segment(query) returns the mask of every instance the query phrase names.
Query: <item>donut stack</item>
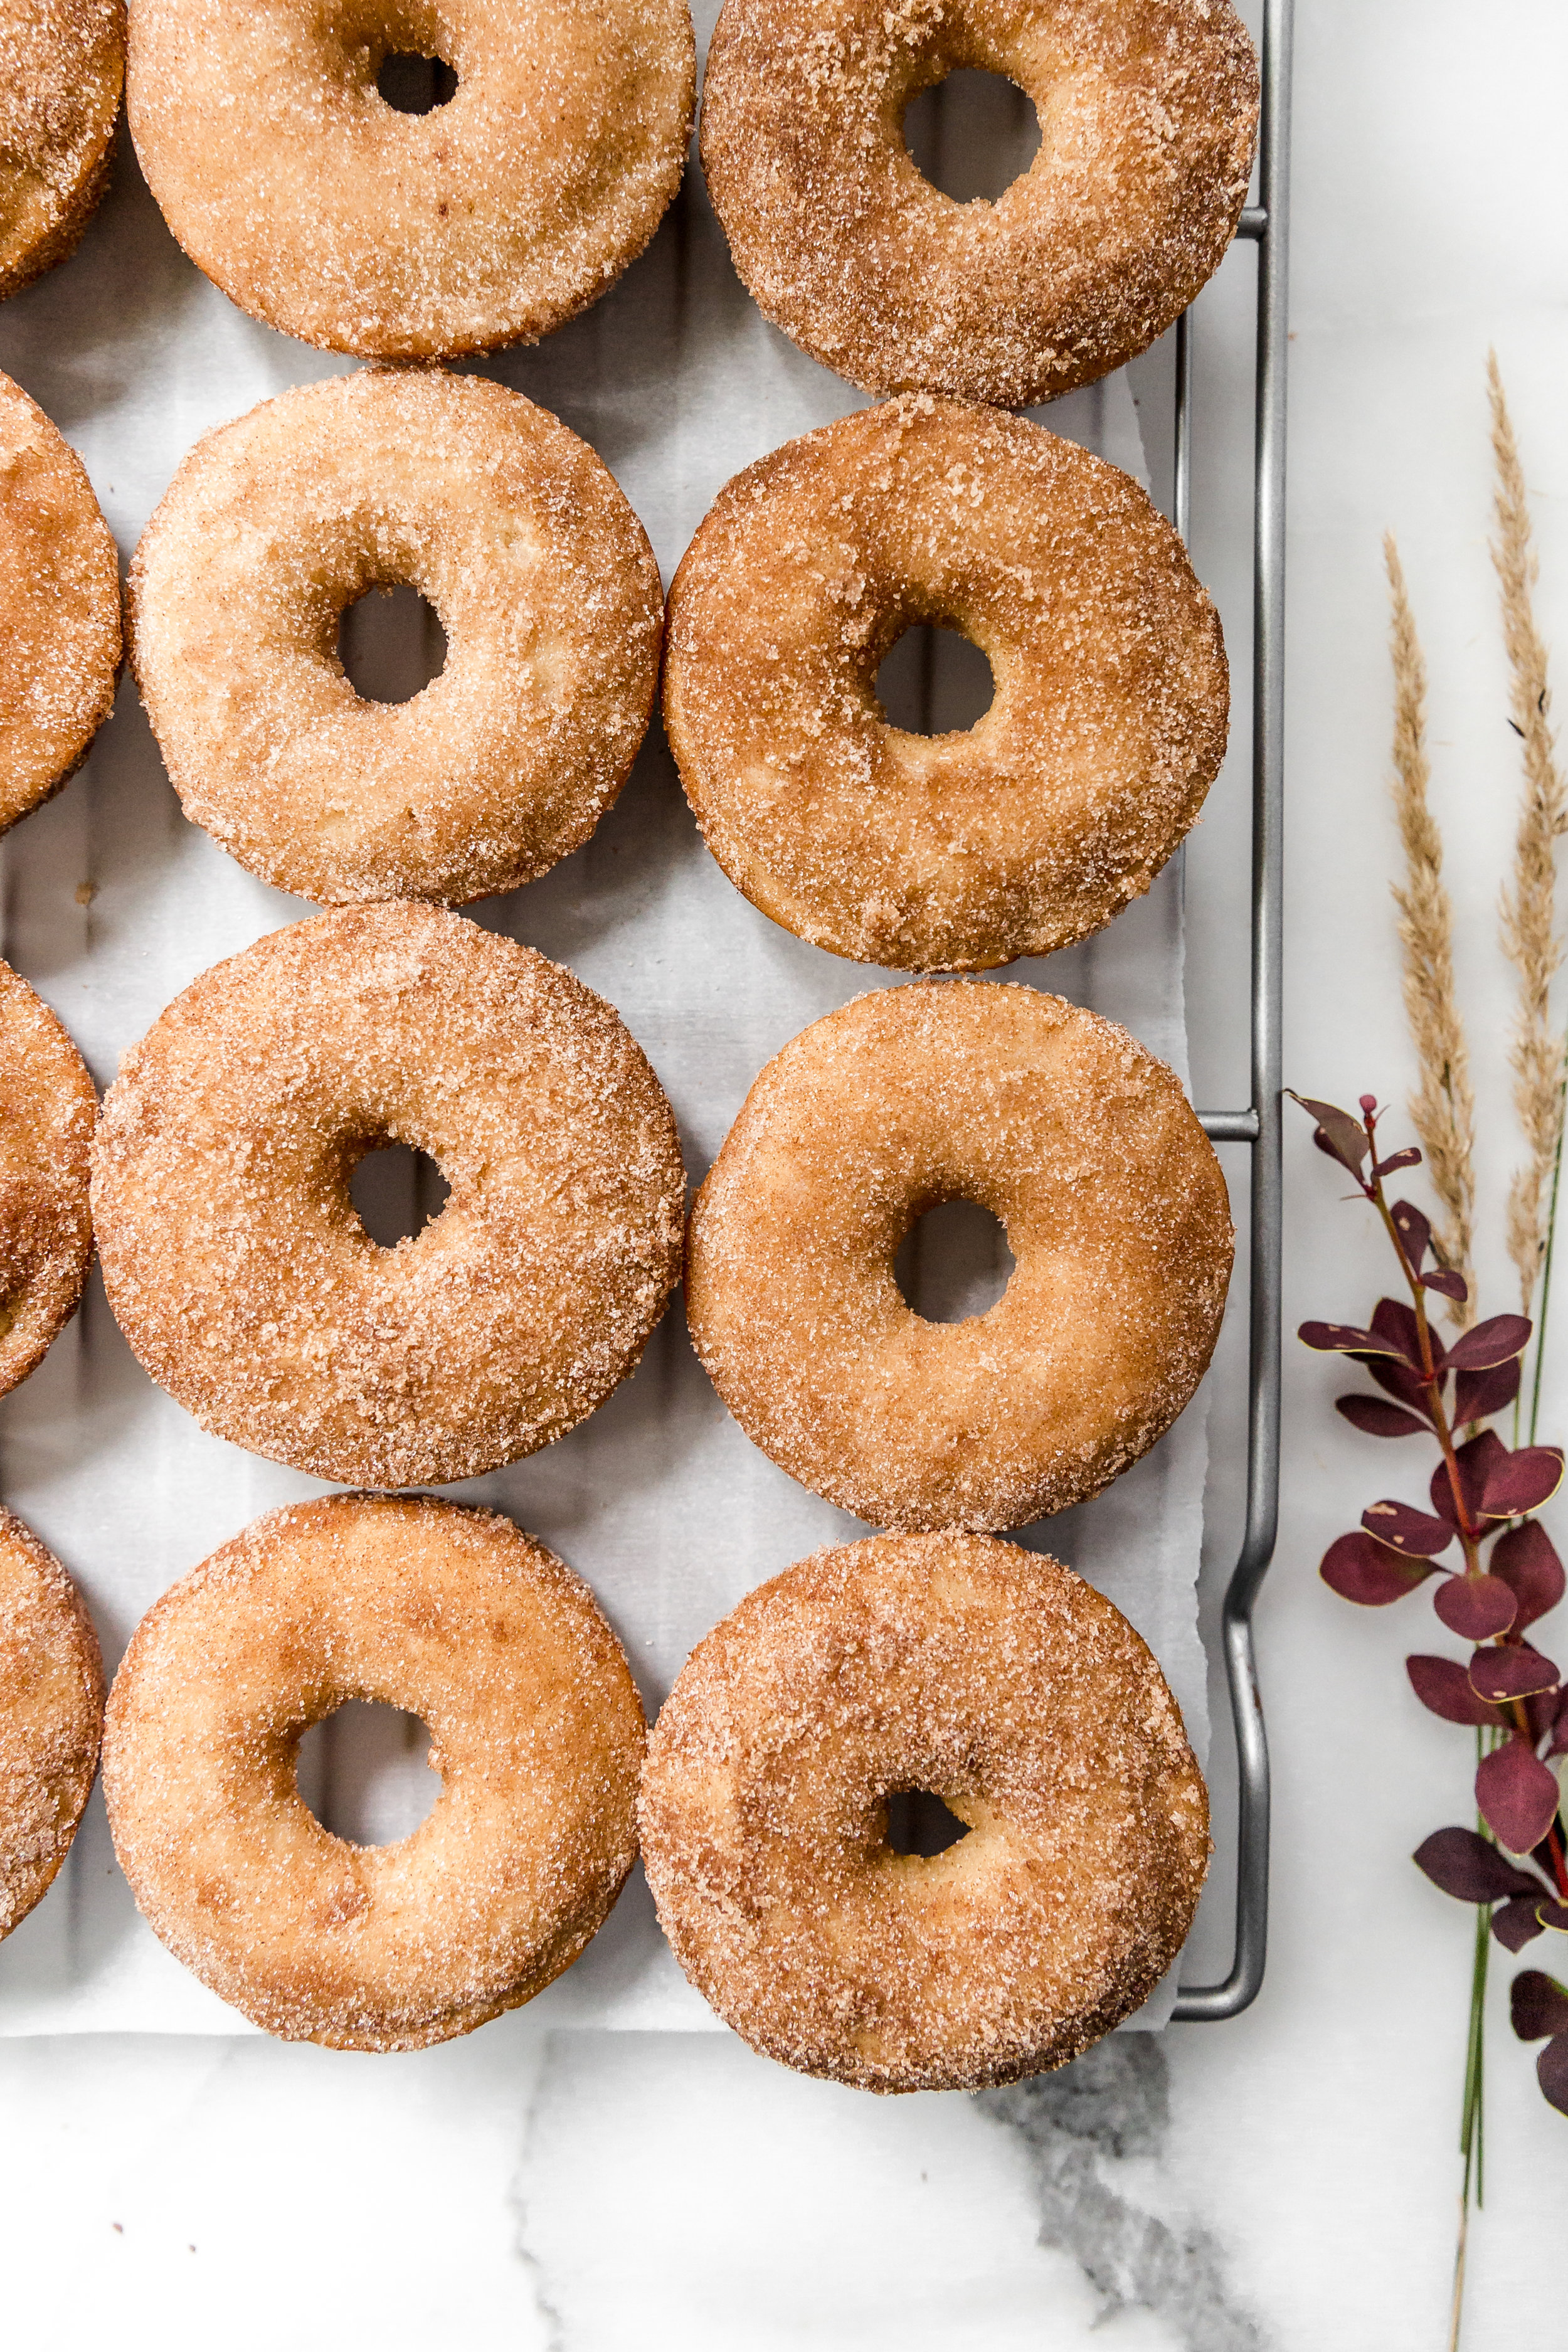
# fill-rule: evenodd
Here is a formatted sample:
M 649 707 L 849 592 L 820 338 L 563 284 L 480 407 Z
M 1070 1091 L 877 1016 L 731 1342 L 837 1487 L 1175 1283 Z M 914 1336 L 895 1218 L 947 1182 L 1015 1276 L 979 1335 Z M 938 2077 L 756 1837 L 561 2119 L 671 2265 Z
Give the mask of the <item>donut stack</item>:
M 34 175 L 0 242 L 0 294 L 62 257 L 100 193 L 128 31 L 130 128 L 147 182 L 184 252 L 253 318 L 371 366 L 282 394 L 196 442 L 134 551 L 127 606 L 131 667 L 184 814 L 251 872 L 321 908 L 201 975 L 122 1063 L 94 1128 L 92 1084 L 52 1013 L 0 966 L 0 1386 L 24 1377 L 76 1306 L 95 1233 L 110 1308 L 146 1372 L 216 1436 L 352 1490 L 265 1518 L 168 1590 L 134 1634 L 109 1699 L 103 1773 L 118 1855 L 147 1919 L 195 1975 L 272 2033 L 369 2051 L 421 2047 L 525 2002 L 574 1961 L 606 1916 L 639 1850 L 681 1969 L 738 2033 L 786 2064 L 882 2092 L 994 2084 L 1068 2061 L 1147 2000 L 1185 1939 L 1208 1861 L 1206 1798 L 1173 1698 L 1133 1628 L 1071 1570 L 999 1535 L 1096 1496 L 1168 1431 L 1204 1378 L 1223 1314 L 1234 1239 L 1220 1169 L 1174 1075 L 1116 1024 L 1036 987 L 974 976 L 1091 937 L 1149 887 L 1196 818 L 1226 751 L 1229 685 L 1218 618 L 1175 533 L 1128 475 L 1013 411 L 1095 381 L 1152 344 L 1218 266 L 1244 204 L 1257 125 L 1257 59 L 1226 0 L 725 0 L 707 63 L 700 160 L 738 272 L 769 321 L 878 403 L 784 446 L 724 486 L 663 597 L 649 540 L 605 466 L 566 425 L 512 390 L 441 363 L 548 334 L 601 296 L 646 247 L 679 186 L 694 105 L 695 43 L 684 0 L 0 0 L 7 156 Z M 531 882 L 587 839 L 623 786 L 653 715 L 662 665 L 664 728 L 693 814 L 718 866 L 763 916 L 819 950 L 909 975 L 814 1023 L 759 1074 L 684 1225 L 685 1169 L 670 1103 L 616 1010 L 564 969 L 453 909 Z M 722 1403 L 774 1464 L 879 1530 L 764 1582 L 694 1651 L 648 1737 L 626 1657 L 585 1584 L 504 1517 L 405 1490 L 477 1477 L 563 1436 L 634 1370 L 683 1273 L 690 1338 Z M 0 598 L 21 654 L 0 682 L 0 826 L 24 816 L 80 763 L 112 699 L 121 638 L 113 547 L 79 464 L 26 395 L 0 380 Z M 0 1517 L 0 1933 L 43 1895 L 93 1780 L 103 1701 L 97 1644 L 66 1576 L 18 1523 Z M 329 1833 L 299 1796 L 300 1738 L 353 1696 L 422 1715 L 443 1794 L 412 1837 L 366 1850 Z M 962 67 L 1010 77 L 1039 113 L 1040 153 L 997 202 L 954 203 L 918 172 L 901 129 L 911 99 Z M 921 1215 L 963 1198 L 1000 1219 L 1016 1270 L 990 1312 L 943 1326 L 910 1306 L 894 1259 Z M 923 737 L 891 723 L 876 682 L 893 645 L 913 626 L 951 627 L 985 654 L 995 694 L 974 727 Z M 399 705 L 357 694 L 338 650 L 345 608 L 397 583 L 419 589 L 446 633 L 441 675 Z M 350 1197 L 357 1163 L 394 1141 L 437 1161 L 448 1198 L 422 1233 L 382 1247 Z M 898 1829 L 912 1793 L 939 1797 L 967 1835 L 929 1853 Z M 412 60 L 438 102 L 413 110 L 395 94 Z

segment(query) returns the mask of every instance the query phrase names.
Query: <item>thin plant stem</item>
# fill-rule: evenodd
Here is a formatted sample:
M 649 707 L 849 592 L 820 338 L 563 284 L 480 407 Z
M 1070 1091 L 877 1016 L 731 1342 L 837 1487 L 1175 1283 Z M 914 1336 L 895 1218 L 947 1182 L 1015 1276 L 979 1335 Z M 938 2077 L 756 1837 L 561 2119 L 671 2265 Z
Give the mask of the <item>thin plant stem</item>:
M 1563 1150 L 1563 1121 L 1560 1116 L 1551 1182 L 1549 1212 L 1543 1256 L 1539 1312 L 1536 1322 L 1529 1437 L 1530 1444 L 1536 1444 L 1548 1319 Z M 1568 1032 L 1564 1034 L 1563 1071 L 1558 1082 L 1560 1098 L 1568 1094 Z

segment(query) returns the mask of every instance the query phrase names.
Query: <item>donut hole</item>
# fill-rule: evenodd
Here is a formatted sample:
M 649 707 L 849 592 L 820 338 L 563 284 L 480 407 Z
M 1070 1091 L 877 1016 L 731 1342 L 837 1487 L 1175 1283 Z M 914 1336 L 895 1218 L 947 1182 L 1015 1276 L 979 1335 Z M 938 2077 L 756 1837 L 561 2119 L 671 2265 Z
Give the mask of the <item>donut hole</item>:
M 899 1249 L 894 1265 L 895 1278 L 907 1306 L 921 1320 L 937 1324 L 959 1323 L 987 1313 L 1003 1297 L 1016 1265 L 1001 1220 L 978 1202 L 960 1198 L 940 1203 L 915 1220 Z
M 902 123 L 904 142 L 915 168 L 926 181 L 957 204 L 996 201 L 1031 168 L 1042 142 L 1037 109 L 1026 91 L 1005 75 L 962 67 L 921 91 L 907 104 Z
M 916 1787 L 891 1790 L 886 1796 L 887 1824 L 886 1843 L 890 1851 L 899 1855 L 931 1859 L 947 1851 L 970 1834 L 970 1825 L 960 1820 L 936 1792 Z
M 384 56 L 375 77 L 376 92 L 390 109 L 406 115 L 426 115 L 449 103 L 458 91 L 458 79 L 455 70 L 442 57 L 399 50 Z
M 887 724 L 902 731 L 925 736 L 968 731 L 986 715 L 994 700 L 994 677 L 985 653 L 960 630 L 946 625 L 920 623 L 905 628 L 890 648 L 875 675 L 874 691 Z
M 448 644 L 437 612 L 417 588 L 406 583 L 375 583 L 345 607 L 338 623 L 338 655 L 347 679 L 363 700 L 395 706 L 411 700 L 443 673 Z
M 441 1790 L 441 1779 L 429 1764 L 430 1734 L 419 1717 L 379 1702 L 352 1699 L 306 1730 L 299 1743 L 295 1779 L 300 1798 L 319 1823 L 331 1834 L 359 1847 L 392 1844 L 412 1834 L 429 1815 Z
M 364 1152 L 352 1171 L 349 1187 L 351 1202 L 370 1240 L 389 1251 L 417 1236 L 444 1208 L 451 1190 L 437 1161 L 416 1148 L 391 1140 Z

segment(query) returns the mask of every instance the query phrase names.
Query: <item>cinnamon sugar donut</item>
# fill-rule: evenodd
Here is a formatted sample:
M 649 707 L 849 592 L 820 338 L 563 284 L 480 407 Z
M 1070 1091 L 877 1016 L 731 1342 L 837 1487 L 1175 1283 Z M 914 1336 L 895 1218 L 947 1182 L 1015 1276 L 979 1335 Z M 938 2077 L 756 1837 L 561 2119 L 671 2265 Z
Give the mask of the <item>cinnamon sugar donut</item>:
M 0 0 L 0 299 L 17 290 L 70 255 L 107 188 L 125 61 L 125 0 Z
M 81 462 L 41 409 L 12 380 L 0 374 L 0 832 L 56 792 L 79 766 L 112 706 L 121 650 L 119 573 L 115 546 Z
M 432 1500 L 341 1496 L 265 1517 L 166 1592 L 140 1624 L 114 1682 L 105 1731 L 105 1788 L 116 1852 L 143 1913 L 163 1943 L 209 1988 L 273 2035 L 364 2052 L 416 2049 L 460 2034 L 531 1999 L 576 1958 L 607 1916 L 636 1856 L 634 1805 L 645 1737 L 642 1711 L 623 1651 L 584 1585 L 563 1563 L 502 1517 Z M 301 1734 L 353 1697 L 379 1701 L 423 1717 L 443 1787 L 431 1814 L 411 1835 L 386 1846 L 359 1847 L 324 1830 L 300 1799 L 295 1777 Z
M 885 1527 L 1001 1528 L 1068 1507 L 1104 1487 L 1165 1433 L 1195 1391 L 1217 1338 L 1234 1248 L 1226 1186 L 1215 1155 L 1173 1074 L 1116 1024 L 1058 999 L 1016 984 L 929 981 L 873 992 L 817 1022 L 788 1045 L 755 1081 L 692 1209 L 688 1253 L 687 1312 L 696 1348 L 721 1396 L 749 1437 L 793 1476 L 861 1518 Z M 998 1217 L 1017 1265 L 1001 1299 L 986 1313 L 954 1325 L 927 1323 L 903 1301 L 893 1269 L 900 1241 L 921 1213 L 956 1197 L 976 1202 Z
M 700 147 L 705 175 L 740 275 L 765 315 L 814 357 L 868 392 L 927 389 L 1007 406 L 1030 405 L 1100 377 L 1150 346 L 1191 302 L 1226 254 L 1245 201 L 1258 121 L 1258 64 L 1249 37 L 1226 0 L 724 0 L 706 64 Z M 1020 85 L 1034 103 L 1043 135 L 1034 163 L 994 202 L 956 203 L 921 176 L 904 144 L 903 111 L 917 94 L 962 67 L 996 73 Z
M 654 1726 L 638 1803 L 645 1864 L 664 1930 L 686 1975 L 752 2048 L 802 2071 L 880 2092 L 980 2087 L 1066 2063 L 1143 2003 L 1174 1958 L 1190 1927 L 1209 1856 L 1206 1795 L 1174 1701 L 1148 1648 L 1111 1604 L 1056 1560 L 980 1535 L 884 1536 L 816 1554 L 753 1591 L 690 1655 Z M 911 1789 L 935 1793 L 970 1832 L 931 1858 L 893 1851 L 887 1799 Z
M 567 0 L 132 0 L 127 110 L 142 168 L 173 232 L 192 258 L 244 310 L 313 345 L 374 357 L 421 360 L 537 340 L 597 299 L 645 247 L 680 184 L 694 100 L 695 42 L 686 0 L 606 0 L 590 10 Z M 456 95 L 424 115 L 397 111 L 377 90 L 384 61 L 395 55 L 440 58 L 456 77 Z
M 103 1709 L 103 1677 L 99 1643 L 84 1605 L 67 1573 L 19 1519 L 0 1508 L 0 1939 L 8 1935 L 44 1895 L 66 1859 L 95 1778 Z
M 586 838 L 624 782 L 646 729 L 657 685 L 662 615 L 658 569 L 641 527 L 607 469 L 578 436 L 521 395 L 475 377 L 369 371 L 294 390 L 206 436 L 185 459 L 142 540 L 132 570 L 132 659 L 150 719 L 186 813 L 252 871 L 302 897 L 330 902 L 418 896 L 452 901 L 510 889 L 538 876 Z M 345 676 L 336 644 L 342 612 L 374 584 L 412 582 L 437 611 L 449 644 L 443 674 L 404 705 L 362 699 Z
M 98 1103 L 92 1081 L 73 1043 L 55 1014 L 9 966 L 0 961 L 0 1394 L 5 1394 L 35 1368 L 79 1304 L 91 1255 L 92 1234 L 89 1200 L 89 1154 Z
M 1218 618 L 1175 533 L 1133 480 L 1101 459 L 1026 421 L 916 394 L 852 415 L 787 444 L 728 483 L 686 552 L 671 589 L 664 710 L 670 744 L 709 847 L 735 885 L 773 920 L 835 954 L 915 970 L 975 969 L 1053 951 L 1101 928 L 1150 883 L 1195 819 L 1226 751 L 1229 683 Z M 889 725 L 875 691 L 879 667 L 901 633 L 917 623 L 948 623 L 982 647 L 996 680 L 994 705 L 970 730 L 924 737 Z
M 93 1158 L 93 1209 L 110 1305 L 149 1374 L 215 1433 L 322 1477 L 397 1487 L 473 1476 L 546 1445 L 587 1416 L 636 1365 L 679 1273 L 683 1171 L 673 1116 L 649 1065 L 611 1006 L 532 950 L 440 909 L 398 903 L 340 911 L 279 930 L 195 980 L 127 1056 L 105 1103 Z M 421 1232 L 388 1249 L 372 1241 L 351 1203 L 348 1181 L 363 1155 L 395 1139 L 430 1156 L 451 1187 L 447 1205 Z

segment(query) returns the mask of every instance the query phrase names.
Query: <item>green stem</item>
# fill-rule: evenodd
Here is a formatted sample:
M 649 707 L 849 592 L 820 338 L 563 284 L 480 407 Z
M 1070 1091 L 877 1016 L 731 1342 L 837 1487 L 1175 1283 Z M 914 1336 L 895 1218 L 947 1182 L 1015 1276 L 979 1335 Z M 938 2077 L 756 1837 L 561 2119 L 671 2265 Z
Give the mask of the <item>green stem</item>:
M 1568 1088 L 1568 1032 L 1565 1031 L 1563 1055 L 1565 1077 L 1560 1082 L 1560 1130 L 1553 1163 L 1547 1235 L 1542 1270 L 1540 1308 L 1536 1328 L 1529 1442 L 1535 1444 L 1541 1396 L 1563 1151 L 1561 1107 Z

